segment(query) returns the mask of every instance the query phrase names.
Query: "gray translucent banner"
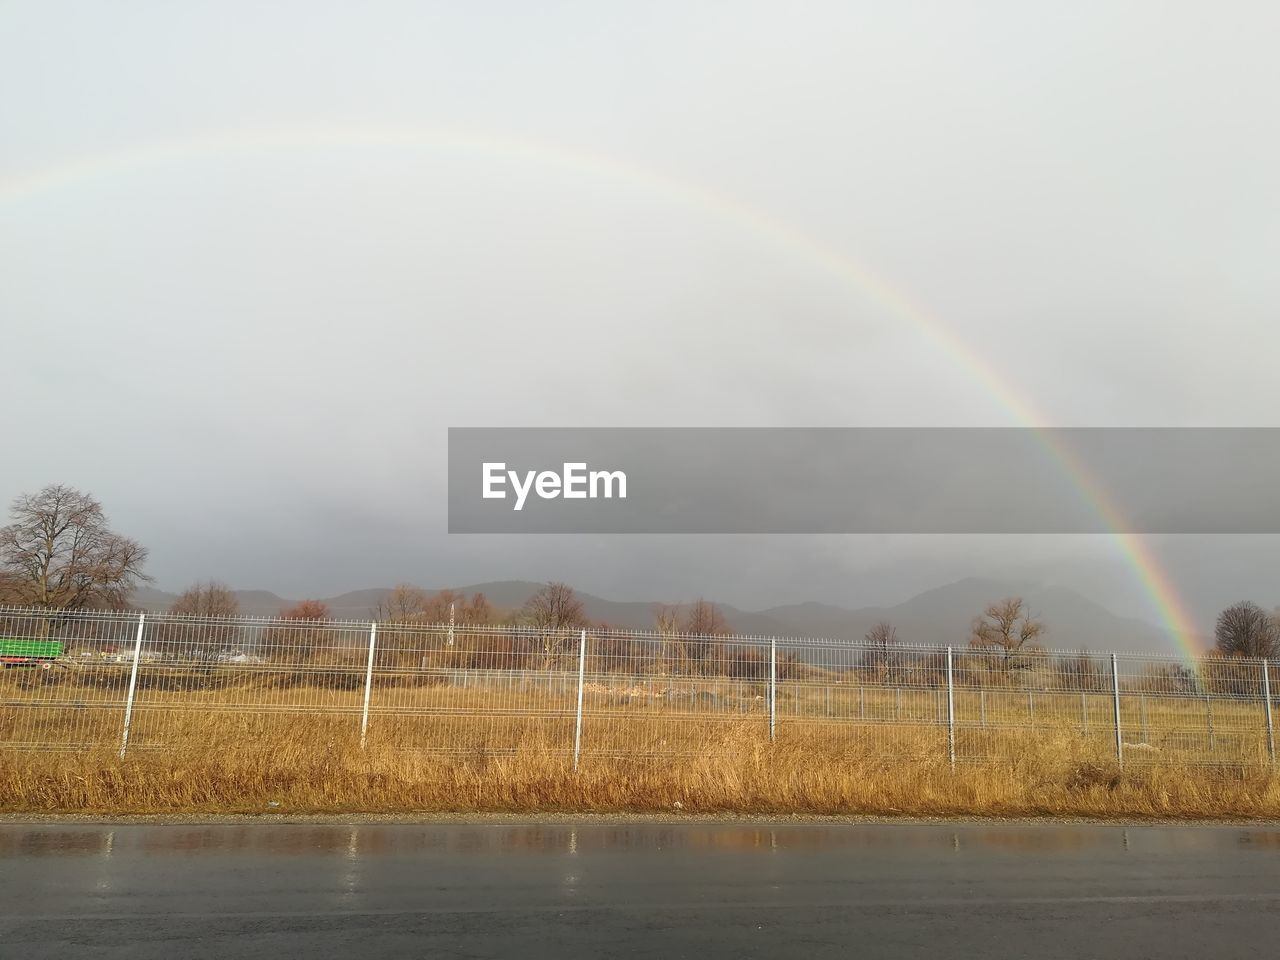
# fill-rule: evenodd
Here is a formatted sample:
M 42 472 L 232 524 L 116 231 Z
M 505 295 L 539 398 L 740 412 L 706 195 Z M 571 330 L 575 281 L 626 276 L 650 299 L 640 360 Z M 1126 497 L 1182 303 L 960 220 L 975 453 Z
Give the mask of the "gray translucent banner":
M 453 533 L 1108 533 L 1280 533 L 1280 428 L 1080 428 L 1035 430 L 1016 428 L 451 428 L 449 432 L 449 530 Z

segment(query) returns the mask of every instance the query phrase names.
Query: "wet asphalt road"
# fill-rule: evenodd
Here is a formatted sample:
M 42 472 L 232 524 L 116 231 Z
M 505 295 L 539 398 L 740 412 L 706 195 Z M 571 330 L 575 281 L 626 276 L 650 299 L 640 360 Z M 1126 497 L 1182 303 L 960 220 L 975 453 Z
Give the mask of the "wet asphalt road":
M 663 824 L 517 825 L 0 825 L 0 955 L 4 960 L 89 957 L 172 958 L 609 957 L 888 957 L 1077 958 L 1081 957 L 1264 958 L 1280 952 L 1280 829 L 1265 827 L 1121 827 L 1070 825 L 821 825 Z

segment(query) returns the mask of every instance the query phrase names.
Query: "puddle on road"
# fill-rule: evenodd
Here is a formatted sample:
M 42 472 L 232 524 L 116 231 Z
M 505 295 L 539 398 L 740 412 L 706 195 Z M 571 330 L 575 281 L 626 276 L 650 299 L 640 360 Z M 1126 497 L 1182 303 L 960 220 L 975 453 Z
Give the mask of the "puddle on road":
M 1235 849 L 1269 851 L 1280 849 L 1280 829 L 1211 827 L 1119 827 L 1084 825 L 857 825 L 617 824 L 474 825 L 217 825 L 29 826 L 0 824 L 0 858 L 110 856 L 113 849 L 147 854 L 185 856 L 251 853 L 288 857 L 337 855 L 349 858 L 431 854 L 585 854 L 633 851 L 804 852 L 900 851 L 904 854 L 950 852 L 1034 853 L 1092 851 L 1123 852 L 1140 848 L 1145 853 Z

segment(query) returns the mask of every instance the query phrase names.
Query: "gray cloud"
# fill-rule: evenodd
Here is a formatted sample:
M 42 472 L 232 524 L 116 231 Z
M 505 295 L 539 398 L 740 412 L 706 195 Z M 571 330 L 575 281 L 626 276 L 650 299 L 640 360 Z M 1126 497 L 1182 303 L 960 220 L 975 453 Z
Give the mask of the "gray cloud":
M 473 6 L 407 4 L 6 6 L 0 19 L 0 314 L 6 347 L 3 498 L 56 479 L 95 490 L 121 527 L 154 546 L 154 570 L 169 585 L 207 575 L 299 594 L 409 578 L 437 584 L 506 576 L 566 578 L 612 595 L 877 602 L 961 574 L 1033 573 L 1080 585 L 1120 609 L 1150 615 L 1141 591 L 1103 539 L 551 538 L 449 538 L 444 531 L 445 428 L 452 425 L 1005 425 L 1019 422 L 1001 394 L 1015 393 L 1057 425 L 1273 425 L 1280 218 L 1275 37 L 1280 17 L 1271 4 L 1083 3 L 1059 10 L 995 3 L 649 5 L 631 10 L 574 4 Z M 1273 538 L 1170 539 L 1155 547 L 1202 617 L 1239 592 L 1272 604 Z M 881 287 L 919 304 L 914 321 Z

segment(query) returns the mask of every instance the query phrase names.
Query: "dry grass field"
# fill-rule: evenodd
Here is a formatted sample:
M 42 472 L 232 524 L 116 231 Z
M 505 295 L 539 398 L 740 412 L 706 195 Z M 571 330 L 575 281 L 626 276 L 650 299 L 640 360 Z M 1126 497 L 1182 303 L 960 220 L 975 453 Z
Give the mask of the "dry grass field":
M 577 678 L 552 674 L 529 683 L 510 676 L 436 677 L 381 675 L 374 680 L 366 743 L 361 747 L 362 684 L 343 671 L 290 678 L 262 670 L 212 678 L 187 670 L 156 668 L 139 685 L 126 758 L 120 758 L 124 671 L 6 671 L 0 685 L 0 810 L 109 813 L 206 812 L 530 812 L 534 811 L 1230 818 L 1280 818 L 1280 783 L 1269 762 L 1261 703 L 1126 693 L 1121 702 L 1127 763 L 1116 763 L 1112 698 L 1101 693 L 957 690 L 956 767 L 950 764 L 945 696 L 936 688 L 792 681 L 778 689 L 776 740 L 770 742 L 764 684 L 708 678 L 671 684 L 595 676 L 585 685 L 582 759 L 572 768 Z
M 283 724 L 272 718 L 222 714 L 191 716 L 178 714 L 168 719 L 200 736 L 176 738 L 168 750 L 135 749 L 123 760 L 108 747 L 69 752 L 5 750 L 0 768 L 0 810 L 109 813 L 200 812 L 283 812 L 535 811 L 1133 817 L 1140 818 L 1280 818 L 1280 780 L 1265 766 L 1217 767 L 1131 763 L 1121 770 L 1097 743 L 1070 733 L 1002 732 L 983 763 L 962 762 L 953 771 L 941 746 L 946 734 L 932 729 L 897 731 L 894 754 L 885 754 L 884 744 L 824 725 L 781 727 L 773 744 L 754 722 L 666 724 L 668 736 L 683 736 L 690 751 L 668 758 L 635 757 L 595 750 L 585 753 L 577 772 L 559 742 L 557 720 L 525 725 L 511 753 L 458 752 L 449 754 L 405 749 L 418 724 L 371 738 L 363 751 L 347 717 L 315 717 Z

